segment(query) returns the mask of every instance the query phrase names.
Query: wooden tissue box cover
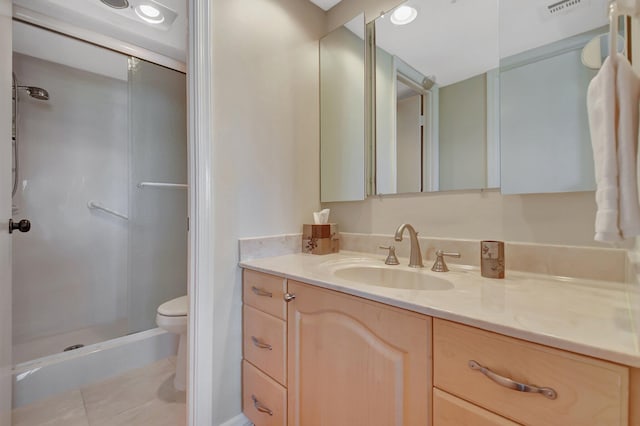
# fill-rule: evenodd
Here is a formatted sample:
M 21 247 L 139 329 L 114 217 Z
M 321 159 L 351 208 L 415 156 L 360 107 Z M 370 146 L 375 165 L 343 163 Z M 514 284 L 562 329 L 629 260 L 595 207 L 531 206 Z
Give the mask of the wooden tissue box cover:
M 337 224 L 303 224 L 302 243 L 302 252 L 321 255 L 339 252 L 339 246 L 338 229 Z

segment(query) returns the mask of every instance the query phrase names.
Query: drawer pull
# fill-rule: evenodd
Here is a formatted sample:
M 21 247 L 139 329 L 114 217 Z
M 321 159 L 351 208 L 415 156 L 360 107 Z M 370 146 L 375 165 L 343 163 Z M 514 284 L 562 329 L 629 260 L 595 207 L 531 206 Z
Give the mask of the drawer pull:
M 251 336 L 251 339 L 254 345 L 259 348 L 264 349 L 272 350 L 272 346 L 269 344 L 262 342 L 254 336 Z
M 284 297 L 285 302 L 290 302 L 296 298 L 295 294 L 290 293 L 286 293 L 285 292 Z
M 273 417 L 273 411 L 268 408 L 265 406 L 252 394 L 251 397 L 255 408 L 260 412 L 268 414 Z
M 481 365 L 476 360 L 471 360 L 467 363 L 471 369 L 479 371 L 494 382 L 500 385 L 520 392 L 535 393 L 539 393 L 547 398 L 552 400 L 557 398 L 557 393 L 554 389 L 546 387 L 538 387 L 534 385 L 530 385 L 517 382 L 513 380 L 499 375 L 487 368 Z
M 260 296 L 268 297 L 272 297 L 272 293 L 264 290 L 255 286 L 252 286 L 251 290 L 257 295 Z

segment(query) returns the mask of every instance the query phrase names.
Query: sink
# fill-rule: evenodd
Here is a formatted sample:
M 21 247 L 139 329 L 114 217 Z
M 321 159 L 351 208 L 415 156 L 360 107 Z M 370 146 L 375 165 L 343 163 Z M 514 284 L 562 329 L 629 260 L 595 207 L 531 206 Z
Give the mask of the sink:
M 435 291 L 449 290 L 454 288 L 453 284 L 446 279 L 433 276 L 430 271 L 423 269 L 400 269 L 401 267 L 381 265 L 370 262 L 353 262 L 352 264 L 340 262 L 343 263 L 330 268 L 336 277 L 351 281 L 374 286 L 401 289 Z

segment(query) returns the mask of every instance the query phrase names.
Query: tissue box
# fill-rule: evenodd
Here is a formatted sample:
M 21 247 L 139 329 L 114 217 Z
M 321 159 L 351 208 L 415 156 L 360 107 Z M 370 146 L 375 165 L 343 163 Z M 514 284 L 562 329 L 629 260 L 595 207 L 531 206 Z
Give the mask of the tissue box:
M 321 255 L 339 252 L 339 241 L 337 224 L 303 224 L 302 243 L 302 252 Z

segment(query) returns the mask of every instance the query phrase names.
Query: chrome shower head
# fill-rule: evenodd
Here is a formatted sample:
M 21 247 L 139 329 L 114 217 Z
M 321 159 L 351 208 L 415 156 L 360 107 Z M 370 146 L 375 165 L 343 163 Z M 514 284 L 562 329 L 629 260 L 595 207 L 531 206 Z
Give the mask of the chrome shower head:
M 44 89 L 39 87 L 31 86 L 18 86 L 19 89 L 22 89 L 26 90 L 29 95 L 33 98 L 40 100 L 49 100 L 49 93 Z

